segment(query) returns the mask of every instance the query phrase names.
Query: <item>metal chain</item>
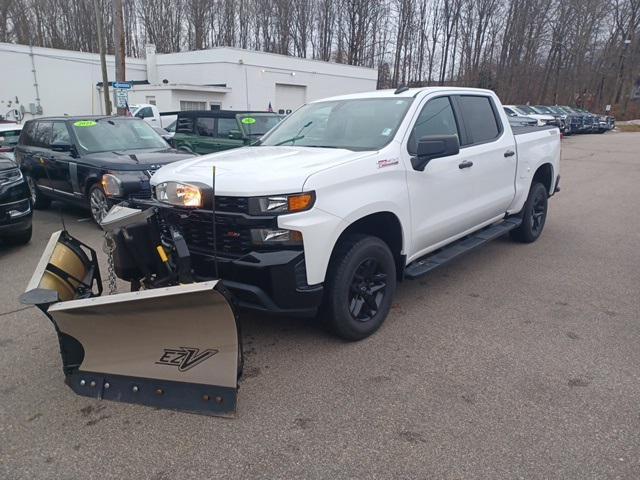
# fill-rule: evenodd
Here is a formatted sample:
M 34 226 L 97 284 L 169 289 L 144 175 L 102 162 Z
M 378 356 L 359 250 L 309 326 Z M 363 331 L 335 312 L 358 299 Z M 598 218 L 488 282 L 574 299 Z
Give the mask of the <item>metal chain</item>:
M 115 247 L 113 236 L 105 231 L 104 238 L 104 244 L 103 251 L 107 254 L 108 274 L 108 284 L 109 294 L 112 295 L 117 293 L 117 278 L 115 272 L 114 259 L 113 254 Z

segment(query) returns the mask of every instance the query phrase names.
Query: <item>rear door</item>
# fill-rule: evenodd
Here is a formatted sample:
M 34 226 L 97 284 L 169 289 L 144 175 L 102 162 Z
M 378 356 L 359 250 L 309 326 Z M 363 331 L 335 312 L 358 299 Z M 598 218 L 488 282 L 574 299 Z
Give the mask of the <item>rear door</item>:
M 515 195 L 515 181 L 517 162 L 515 140 L 508 126 L 504 125 L 498 112 L 498 107 L 491 96 L 473 94 L 453 96 L 454 109 L 461 122 L 464 132 L 461 150 L 474 165 L 468 168 L 474 181 L 468 187 L 466 201 L 470 223 L 475 226 L 505 213 Z
M 50 144 L 50 160 L 48 164 L 51 187 L 56 189 L 56 193 L 72 196 L 74 192 L 73 183 L 77 181 L 77 164 L 70 151 L 57 151 L 56 149 L 63 145 L 71 146 L 72 141 L 65 121 L 54 121 L 52 125 L 52 130 Z
M 51 192 L 51 183 L 49 180 L 49 165 L 52 159 L 48 148 L 51 135 L 52 121 L 34 121 L 29 123 L 25 126 L 24 139 L 24 147 L 21 146 L 20 163 L 22 170 L 33 178 L 37 186 L 47 193 Z

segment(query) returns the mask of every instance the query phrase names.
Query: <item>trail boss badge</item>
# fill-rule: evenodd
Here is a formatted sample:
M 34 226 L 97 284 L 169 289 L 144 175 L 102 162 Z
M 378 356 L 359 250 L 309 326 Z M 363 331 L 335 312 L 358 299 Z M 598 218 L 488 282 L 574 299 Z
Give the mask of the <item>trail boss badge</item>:
M 203 362 L 219 352 L 215 349 L 206 349 L 201 352 L 200 349 L 191 347 L 181 347 L 178 349 L 164 349 L 164 353 L 156 363 L 158 364 L 178 367 L 178 370 L 182 372 L 186 371 Z

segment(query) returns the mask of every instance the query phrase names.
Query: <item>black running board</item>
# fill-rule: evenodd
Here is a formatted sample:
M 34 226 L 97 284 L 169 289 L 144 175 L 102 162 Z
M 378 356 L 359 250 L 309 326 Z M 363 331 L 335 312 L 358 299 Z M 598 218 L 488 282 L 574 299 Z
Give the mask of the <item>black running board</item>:
M 509 217 L 500 223 L 489 226 L 482 229 L 452 243 L 413 262 L 406 267 L 404 273 L 404 277 L 410 279 L 416 279 L 426 274 L 440 266 L 450 262 L 471 251 L 505 234 L 511 230 L 521 225 L 522 221 L 521 217 Z

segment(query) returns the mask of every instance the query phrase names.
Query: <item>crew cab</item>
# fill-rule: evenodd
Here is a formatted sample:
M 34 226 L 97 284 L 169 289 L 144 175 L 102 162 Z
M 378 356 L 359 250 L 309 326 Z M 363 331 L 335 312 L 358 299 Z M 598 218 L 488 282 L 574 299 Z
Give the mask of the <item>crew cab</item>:
M 497 95 L 485 89 L 433 87 L 417 89 L 403 88 L 341 96 L 309 103 L 298 109 L 252 146 L 193 158 L 162 167 L 151 179 L 154 196 L 153 206 L 160 212 L 164 228 L 180 232 L 190 252 L 195 279 L 220 277 L 242 306 L 279 313 L 322 313 L 329 327 L 339 336 L 354 341 L 376 332 L 389 312 L 398 281 L 417 278 L 506 232 L 519 242 L 533 243 L 542 233 L 547 215 L 548 200 L 559 188 L 560 133 L 557 127 L 511 127 Z
M 93 219 L 98 223 L 113 204 L 132 197 L 147 198 L 151 196 L 149 178 L 161 166 L 170 162 L 187 158 L 193 155 L 174 150 L 145 122 L 137 118 L 84 116 L 80 117 L 44 117 L 26 122 L 15 148 L 16 160 L 30 188 L 34 209 L 46 209 L 53 199 L 89 207 Z

